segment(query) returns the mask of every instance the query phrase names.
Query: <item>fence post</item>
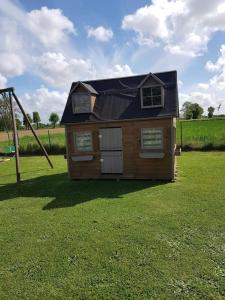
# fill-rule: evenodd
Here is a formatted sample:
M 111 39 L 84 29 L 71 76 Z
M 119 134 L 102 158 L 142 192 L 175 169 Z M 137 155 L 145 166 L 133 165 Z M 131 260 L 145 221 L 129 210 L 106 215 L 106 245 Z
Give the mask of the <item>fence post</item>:
M 50 133 L 48 129 L 48 133 L 49 147 L 49 152 L 51 152 L 51 142 Z
M 181 147 L 181 151 L 183 147 L 183 131 L 182 120 L 180 120 L 180 133 Z

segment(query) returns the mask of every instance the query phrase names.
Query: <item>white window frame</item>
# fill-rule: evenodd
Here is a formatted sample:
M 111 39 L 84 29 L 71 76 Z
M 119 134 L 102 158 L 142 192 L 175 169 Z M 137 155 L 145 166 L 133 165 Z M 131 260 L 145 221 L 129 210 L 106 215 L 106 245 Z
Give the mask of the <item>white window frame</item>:
M 152 108 L 163 107 L 164 105 L 164 89 L 162 85 L 158 84 L 154 85 L 148 85 L 141 87 L 141 92 L 140 90 L 141 96 L 141 108 L 143 109 L 148 108 Z M 161 104 L 159 105 L 149 105 L 147 106 L 143 104 L 143 89 L 148 88 L 152 88 L 155 87 L 160 87 L 161 89 Z
M 80 92 L 79 93 L 75 93 L 72 95 L 72 103 L 73 113 L 75 114 L 79 114 L 88 113 L 92 112 L 92 108 L 91 95 L 90 93 Z M 78 97 L 81 96 L 84 95 L 88 96 L 90 107 L 89 111 L 81 112 L 77 112 L 76 109 L 76 100 L 77 99 L 73 98 L 74 96 Z
M 155 149 L 162 150 L 163 148 L 163 141 L 164 137 L 163 128 L 153 127 L 155 128 L 151 127 L 153 128 L 148 127 L 150 128 L 141 128 L 141 149 L 144 150 L 149 150 L 153 149 L 157 150 Z M 143 134 L 144 136 L 144 131 L 146 131 L 147 130 L 159 130 L 161 133 L 162 138 L 161 140 L 161 144 L 157 146 L 145 146 L 144 143 Z
M 79 152 L 88 152 L 93 151 L 93 143 L 92 132 L 90 131 L 78 131 L 74 132 L 74 140 L 75 150 Z M 90 148 L 86 149 L 83 149 L 78 146 L 80 145 L 77 145 L 77 137 L 78 135 L 82 135 L 83 134 L 90 134 L 90 140 L 91 144 Z

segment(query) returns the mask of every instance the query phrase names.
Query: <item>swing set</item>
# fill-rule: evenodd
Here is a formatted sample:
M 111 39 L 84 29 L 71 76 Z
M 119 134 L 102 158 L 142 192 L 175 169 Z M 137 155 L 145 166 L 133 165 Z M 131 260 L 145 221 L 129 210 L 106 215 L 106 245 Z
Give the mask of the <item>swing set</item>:
M 8 137 L 9 145 L 4 147 L 3 148 L 1 152 L 3 153 L 4 157 L 0 158 L 0 162 L 4 162 L 8 160 L 10 160 L 9 156 L 15 156 L 16 166 L 16 174 L 17 182 L 18 184 L 21 180 L 20 171 L 19 150 L 18 135 L 16 123 L 15 111 L 13 99 L 15 101 L 29 126 L 36 140 L 40 147 L 48 162 L 52 169 L 53 165 L 45 149 L 37 135 L 24 110 L 18 98 L 15 93 L 15 89 L 13 87 L 9 87 L 11 88 L 0 89 L 0 96 L 3 96 L 3 99 L 9 99 L 10 109 L 11 116 L 13 125 L 13 145 L 10 145 L 10 139 L 9 134 L 8 132 Z M 7 130 L 7 128 L 5 125 L 5 129 Z M 6 121 L 5 124 L 6 126 Z

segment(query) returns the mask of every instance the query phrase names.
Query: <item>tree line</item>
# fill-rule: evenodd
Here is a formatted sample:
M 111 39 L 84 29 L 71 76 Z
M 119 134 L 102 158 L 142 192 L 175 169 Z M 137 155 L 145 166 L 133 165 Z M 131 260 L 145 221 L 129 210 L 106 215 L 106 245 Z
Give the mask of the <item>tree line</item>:
M 35 122 L 37 130 L 40 126 L 41 119 L 39 113 L 40 112 L 35 111 L 34 113 L 33 111 L 32 118 L 30 114 L 26 114 L 27 118 L 27 119 L 24 116 L 23 119 L 23 123 L 19 120 L 20 122 L 20 124 L 18 124 L 21 128 L 22 125 L 27 129 L 29 129 L 29 123 L 27 121 L 28 118 L 29 122 L 34 124 Z M 59 117 L 57 113 L 53 112 L 52 112 L 49 117 L 49 121 L 51 125 L 55 128 L 55 127 L 59 121 Z
M 187 101 L 183 104 L 181 111 L 183 118 L 188 119 L 186 120 L 193 119 L 199 119 L 203 116 L 204 110 L 198 103 L 194 103 Z M 215 108 L 211 106 L 207 108 L 208 113 L 207 114 L 208 118 L 212 118 L 214 114 L 215 110 Z M 220 109 L 221 105 L 219 105 L 218 110 Z
M 13 125 L 12 124 L 12 119 L 10 101 L 9 96 L 6 94 L 1 94 L 0 97 L 0 130 L 4 130 L 7 131 L 12 130 Z M 14 105 L 17 128 L 19 128 L 20 129 L 24 127 L 29 130 L 29 124 L 24 116 L 22 122 L 21 119 L 21 114 L 16 105 L 15 106 Z M 41 120 L 39 112 L 35 111 L 31 115 L 27 113 L 27 117 L 31 124 L 35 123 L 37 130 L 41 125 L 41 127 L 45 127 L 48 125 L 41 123 Z M 49 121 L 51 125 L 51 126 L 55 127 L 59 121 L 59 116 L 56 112 L 52 112 L 49 117 Z

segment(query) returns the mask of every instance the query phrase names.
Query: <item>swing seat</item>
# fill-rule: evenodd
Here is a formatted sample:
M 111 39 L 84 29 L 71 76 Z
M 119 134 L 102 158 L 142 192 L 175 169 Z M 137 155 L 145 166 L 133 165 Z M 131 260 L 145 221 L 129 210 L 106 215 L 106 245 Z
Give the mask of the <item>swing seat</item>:
M 3 147 L 1 152 L 2 154 L 7 155 L 15 154 L 15 146 L 6 146 L 4 147 Z

